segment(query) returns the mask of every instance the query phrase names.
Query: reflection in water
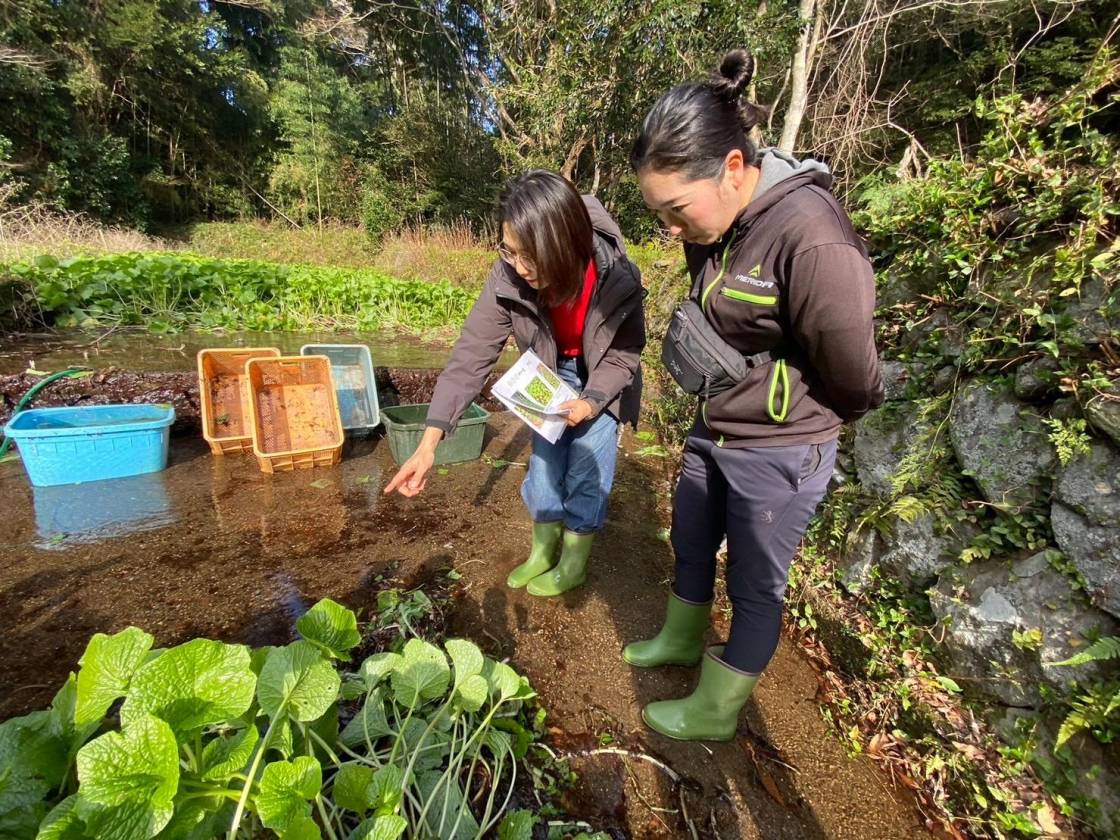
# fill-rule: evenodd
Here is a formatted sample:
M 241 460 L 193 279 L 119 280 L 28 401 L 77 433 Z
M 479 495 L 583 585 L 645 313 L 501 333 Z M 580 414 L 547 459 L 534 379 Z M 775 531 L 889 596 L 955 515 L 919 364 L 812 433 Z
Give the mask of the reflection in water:
M 395 470 L 382 437 L 346 441 L 343 463 L 333 467 L 265 475 L 252 455 L 213 457 L 205 441 L 195 436 L 172 436 L 168 468 L 161 473 L 72 486 L 32 488 L 19 461 L 0 464 L 0 501 L 6 517 L 0 532 L 0 686 L 43 685 L 16 695 L 0 688 L 0 718 L 46 706 L 94 632 L 109 632 L 131 624 L 152 632 L 163 646 L 202 636 L 255 645 L 283 644 L 293 637 L 294 620 L 318 599 L 328 596 L 367 609 L 374 580 L 404 558 L 391 521 L 380 517 L 375 527 L 370 518 L 390 469 Z
M 35 544 L 38 548 L 53 549 L 69 544 L 89 543 L 162 527 L 173 523 L 176 518 L 173 512 L 163 472 L 79 484 L 42 487 L 33 487 L 34 511 L 38 538 Z

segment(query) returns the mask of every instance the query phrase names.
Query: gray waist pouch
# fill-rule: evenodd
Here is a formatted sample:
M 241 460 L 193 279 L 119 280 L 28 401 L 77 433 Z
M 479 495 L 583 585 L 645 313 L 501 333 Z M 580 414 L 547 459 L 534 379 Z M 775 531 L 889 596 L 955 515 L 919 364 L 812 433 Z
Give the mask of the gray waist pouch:
M 751 368 L 773 360 L 776 356 L 772 350 L 748 356 L 741 353 L 722 338 L 694 300 L 689 297 L 677 308 L 666 331 L 662 347 L 662 361 L 679 386 L 687 393 L 707 398 L 723 392 L 744 380 Z

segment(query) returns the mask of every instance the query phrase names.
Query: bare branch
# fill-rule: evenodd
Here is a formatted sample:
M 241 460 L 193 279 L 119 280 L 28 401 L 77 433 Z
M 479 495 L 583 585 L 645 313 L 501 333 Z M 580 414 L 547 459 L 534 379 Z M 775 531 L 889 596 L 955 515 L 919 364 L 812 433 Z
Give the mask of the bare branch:
M 0 65 L 17 66 L 35 70 L 42 70 L 49 66 L 53 61 L 16 48 L 0 45 Z

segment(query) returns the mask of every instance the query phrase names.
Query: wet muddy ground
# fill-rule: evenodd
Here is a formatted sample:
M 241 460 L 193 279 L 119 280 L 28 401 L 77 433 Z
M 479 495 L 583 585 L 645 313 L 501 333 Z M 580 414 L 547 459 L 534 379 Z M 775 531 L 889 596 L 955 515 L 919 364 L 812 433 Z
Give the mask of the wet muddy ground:
M 87 377 L 55 379 L 40 392 L 29 407 L 96 405 L 120 403 L 166 403 L 174 406 L 176 414 L 173 432 L 184 434 L 196 434 L 200 426 L 200 400 L 197 374 L 182 372 L 141 372 L 110 367 L 93 371 Z M 426 402 L 430 397 L 439 371 L 420 369 L 393 369 L 380 367 L 375 369 L 380 406 Z M 0 376 L 0 428 L 7 422 L 19 401 L 42 377 L 35 374 L 20 373 Z M 481 396 L 477 402 L 488 410 L 498 410 L 502 406 L 491 397 Z M 488 394 L 496 376 L 491 376 L 484 385 L 483 393 Z
M 0 375 L 18 373 L 32 366 L 39 370 L 52 371 L 72 365 L 87 365 L 102 368 L 116 366 L 144 372 L 174 372 L 193 369 L 198 349 L 218 347 L 276 347 L 286 354 L 298 354 L 304 344 L 361 343 L 373 349 L 375 365 L 400 368 L 437 369 L 445 364 L 450 352 L 450 343 L 447 339 L 427 341 L 413 336 L 396 334 L 347 332 L 256 332 L 252 331 L 206 332 L 189 331 L 166 335 L 154 334 L 143 328 L 128 327 L 93 330 L 67 330 L 26 333 L 0 332 Z M 516 357 L 516 353 L 506 353 L 500 362 L 508 366 Z
M 17 461 L 0 464 L 0 496 L 6 514 L 0 549 L 0 718 L 43 707 L 79 657 L 90 634 L 138 624 L 167 646 L 200 635 L 254 644 L 283 643 L 299 613 L 320 597 L 332 597 L 368 614 L 387 580 L 413 587 L 461 574 L 447 620 L 451 633 L 470 637 L 529 676 L 549 714 L 553 749 L 572 758 L 581 779 L 566 800 L 574 815 L 621 838 L 906 838 L 926 836 L 908 800 L 893 793 L 869 759 L 849 757 L 818 713 L 814 670 L 785 641 L 742 718 L 739 738 L 727 744 L 676 743 L 647 731 L 639 719 L 643 702 L 688 693 L 695 675 L 691 669 L 669 668 L 645 672 L 625 666 L 618 653 L 625 642 L 654 633 L 662 613 L 672 558 L 663 534 L 669 475 L 664 459 L 637 457 L 628 432 L 607 527 L 596 544 L 587 585 L 558 599 L 544 600 L 504 587 L 505 576 L 527 549 L 531 529 L 519 498 L 530 433 L 504 413 L 489 422 L 484 460 L 448 467 L 419 498 L 383 497 L 380 489 L 395 469 L 384 438 L 348 441 L 341 466 L 266 476 L 249 456 L 213 458 L 196 433 L 173 436 L 170 466 L 162 474 L 114 481 L 111 493 L 97 484 L 32 489 Z

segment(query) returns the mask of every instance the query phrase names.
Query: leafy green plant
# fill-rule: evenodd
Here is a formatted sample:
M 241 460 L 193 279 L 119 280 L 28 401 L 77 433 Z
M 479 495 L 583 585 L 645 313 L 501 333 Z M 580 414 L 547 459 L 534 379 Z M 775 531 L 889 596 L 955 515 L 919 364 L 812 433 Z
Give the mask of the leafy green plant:
M 399 653 L 374 653 L 353 672 L 341 674 L 334 668 L 360 641 L 352 611 L 326 598 L 296 622 L 302 638 L 285 646 L 255 649 L 199 638 L 166 650 L 153 650 L 153 637 L 134 626 L 111 636 L 97 633 L 49 709 L 0 723 L 0 830 L 18 837 L 195 840 L 225 836 L 232 840 L 269 829 L 284 840 L 311 838 L 472 838 L 496 829 L 500 837 L 525 838 L 533 823 L 519 811 L 502 818 L 533 733 L 517 720 L 524 702 L 535 696 L 526 680 L 507 665 L 487 658 L 469 641 L 451 638 L 442 648 L 413 637 Z
M 398 651 L 407 639 L 421 637 L 414 627 L 416 623 L 431 616 L 435 608 L 430 598 L 421 589 L 405 592 L 399 589 L 392 588 L 378 591 L 377 602 L 377 613 L 371 622 L 369 629 L 373 632 L 389 630 L 395 632 L 396 638 L 389 646 Z
M 1048 437 L 1055 449 L 1061 464 L 1066 465 L 1077 456 L 1090 453 L 1090 438 L 1086 428 L 1086 421 L 1082 418 L 1073 418 L 1066 420 L 1058 418 L 1044 420 L 1050 429 Z
M 1107 744 L 1120 735 L 1120 682 L 1098 683 L 1082 689 L 1072 701 L 1070 710 L 1059 729 L 1056 746 L 1060 747 L 1079 732 L 1089 731 L 1099 740 Z M 1094 662 L 1120 658 L 1120 637 L 1109 636 L 1100 638 L 1084 650 L 1067 659 L 1052 664 L 1059 666 L 1078 666 Z
M 1013 629 L 1012 634 L 1012 643 L 1018 648 L 1025 651 L 1035 651 L 1042 647 L 1043 639 L 1043 634 L 1041 628 L 1030 628 L 1021 631 L 1017 629 Z
M 1114 317 L 1120 302 L 1116 297 L 1114 219 L 1120 208 L 1120 158 L 1115 133 L 1108 130 L 1116 100 L 1100 93 L 1111 89 L 1120 71 L 1114 48 L 1105 46 L 1083 69 L 1080 81 L 1062 95 L 1044 101 L 1017 95 L 977 99 L 973 114 L 988 131 L 969 156 L 955 155 L 932 159 L 923 177 L 903 180 L 883 171 L 862 181 L 853 221 L 869 235 L 881 286 L 905 292 L 883 312 L 887 350 L 945 357 L 969 372 L 1004 370 L 1030 353 L 1058 359 L 1057 379 L 1075 388 L 1086 375 L 1093 356 L 1082 324 L 1092 310 L 1105 319 Z M 939 307 L 967 339 L 962 354 L 948 353 L 937 332 L 919 329 Z
M 375 271 L 304 265 L 284 265 L 248 260 L 221 260 L 176 253 L 146 252 L 74 257 L 61 260 L 45 255 L 7 267 L 6 273 L 30 285 L 40 308 L 59 327 L 85 327 L 109 325 L 143 325 L 155 332 L 172 332 L 188 328 L 277 330 L 311 328 L 372 330 L 391 327 L 414 331 L 459 325 L 474 301 L 470 292 L 447 284 L 399 280 Z

